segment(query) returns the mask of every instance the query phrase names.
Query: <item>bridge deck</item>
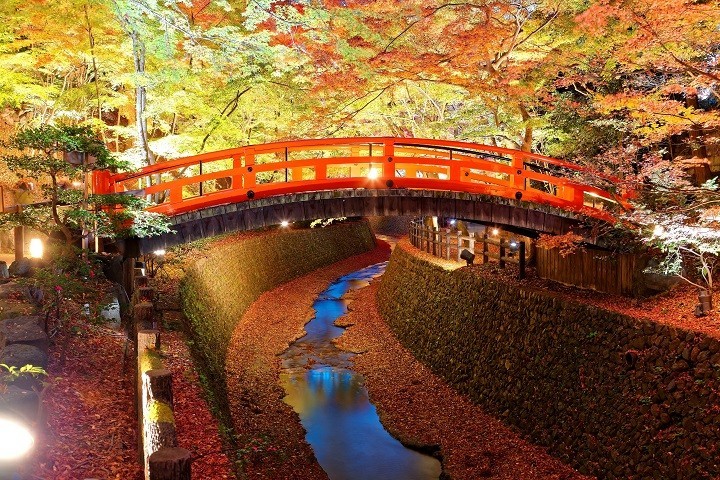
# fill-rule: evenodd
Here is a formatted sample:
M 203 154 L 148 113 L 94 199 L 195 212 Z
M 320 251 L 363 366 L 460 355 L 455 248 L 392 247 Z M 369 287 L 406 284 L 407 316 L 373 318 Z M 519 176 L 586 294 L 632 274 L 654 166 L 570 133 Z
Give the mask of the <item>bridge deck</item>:
M 543 204 L 604 220 L 611 220 L 609 209 L 626 204 L 624 195 L 583 184 L 580 179 L 584 171 L 581 167 L 561 160 L 521 151 L 465 142 L 409 138 L 363 137 L 289 141 L 243 147 L 198 155 L 170 161 L 143 168 L 137 172 L 112 175 L 100 172 L 94 179 L 94 190 L 100 193 L 133 191 L 159 202 L 149 210 L 174 215 L 215 206 L 280 195 L 318 191 L 365 188 L 369 189 L 388 188 L 418 189 L 483 194 Z

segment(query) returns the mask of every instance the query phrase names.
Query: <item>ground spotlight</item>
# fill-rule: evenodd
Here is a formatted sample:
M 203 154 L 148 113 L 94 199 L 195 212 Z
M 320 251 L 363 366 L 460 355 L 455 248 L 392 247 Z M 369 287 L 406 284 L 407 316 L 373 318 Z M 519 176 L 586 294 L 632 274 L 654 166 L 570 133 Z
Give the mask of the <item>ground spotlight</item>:
M 495 236 L 499 235 L 499 229 L 497 228 L 493 228 L 491 232 L 493 236 Z
M 456 220 L 455 219 L 451 219 L 449 222 L 449 224 L 454 226 L 456 224 Z
M 289 221 L 283 220 L 285 221 L 282 221 L 280 225 L 282 226 L 280 227 L 287 228 L 289 225 Z
M 19 459 L 28 453 L 34 445 L 34 438 L 29 427 L 20 422 L 6 418 L 0 418 L 0 461 L 9 461 Z
M 370 168 L 368 172 L 367 177 L 369 179 L 376 179 L 379 177 L 379 173 L 377 169 L 375 168 Z
M 471 252 L 467 249 L 463 249 L 460 255 L 460 258 L 466 261 L 467 266 L 469 266 L 473 264 L 475 258 L 475 254 Z

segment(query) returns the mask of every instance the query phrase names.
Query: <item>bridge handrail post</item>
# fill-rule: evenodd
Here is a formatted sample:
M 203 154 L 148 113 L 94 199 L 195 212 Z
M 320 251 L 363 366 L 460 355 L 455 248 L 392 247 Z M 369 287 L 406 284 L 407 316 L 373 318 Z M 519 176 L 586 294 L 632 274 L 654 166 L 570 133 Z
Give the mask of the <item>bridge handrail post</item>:
M 450 261 L 451 253 L 451 248 L 450 231 L 448 230 L 445 235 L 446 253 L 446 259 Z
M 482 256 L 482 263 L 484 264 L 488 262 L 489 261 L 488 250 L 489 252 L 488 243 L 487 241 L 488 237 L 487 232 L 484 232 L 482 238 L 483 245 Z
M 248 189 L 254 187 L 256 184 L 256 174 L 252 172 L 253 167 L 255 164 L 255 153 L 254 149 L 246 148 L 248 149 L 244 149 L 244 160 L 246 171 L 243 175 L 243 188 Z
M 395 174 L 394 155 L 394 139 L 385 139 L 383 147 L 383 152 L 385 161 L 383 164 L 383 177 L 388 178 L 394 178 Z
M 459 263 L 462 259 L 461 258 L 462 244 L 461 233 L 459 230 L 457 233 L 457 260 Z
M 522 190 L 526 190 L 526 178 L 523 174 L 525 168 L 524 165 L 524 158 L 519 154 L 512 154 L 511 157 L 511 163 L 514 170 L 515 168 L 515 172 L 513 175 L 513 185 L 515 189 Z
M 505 262 L 504 257 L 505 259 L 506 249 L 505 244 L 506 240 L 504 239 L 500 239 L 499 251 L 499 264 L 500 268 L 505 268 Z

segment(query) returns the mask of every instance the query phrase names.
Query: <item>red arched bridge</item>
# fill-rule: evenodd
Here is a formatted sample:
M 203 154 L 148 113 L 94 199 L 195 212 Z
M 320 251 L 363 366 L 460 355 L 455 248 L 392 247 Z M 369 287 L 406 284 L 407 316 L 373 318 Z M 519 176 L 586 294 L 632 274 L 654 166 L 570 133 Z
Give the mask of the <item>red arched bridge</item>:
M 558 233 L 566 230 L 578 216 L 610 220 L 609 207 L 625 204 L 624 197 L 580 182 L 581 167 L 561 160 L 521 151 L 465 142 L 409 138 L 361 137 L 289 141 L 242 147 L 177 159 L 146 167 L 136 172 L 115 174 L 99 171 L 94 180 L 94 191 L 105 193 L 131 191 L 157 201 L 149 210 L 172 216 L 181 238 L 155 240 L 152 244 L 177 243 L 232 230 L 255 228 L 268 224 L 337 216 L 357 216 L 379 214 L 429 214 L 507 224 L 529 229 Z

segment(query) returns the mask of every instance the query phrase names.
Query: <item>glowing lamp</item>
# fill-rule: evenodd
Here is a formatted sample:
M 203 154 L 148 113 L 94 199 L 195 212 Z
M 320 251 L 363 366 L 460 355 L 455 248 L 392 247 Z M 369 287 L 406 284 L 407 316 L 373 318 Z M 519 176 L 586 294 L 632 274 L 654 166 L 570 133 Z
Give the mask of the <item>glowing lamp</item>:
M 163 256 L 166 254 L 166 250 L 162 249 L 157 249 L 159 250 L 156 250 L 152 253 L 156 256 Z
M 24 456 L 30 451 L 34 444 L 34 438 L 29 428 L 21 423 L 5 418 L 0 418 L 0 461 L 16 460 Z
M 449 223 L 450 225 L 454 225 L 456 224 L 456 220 L 455 219 L 451 219 Z
M 43 256 L 44 249 L 42 240 L 38 238 L 32 238 L 30 241 L 29 248 L 30 258 L 42 258 Z
M 285 228 L 289 226 L 289 222 L 285 220 L 281 222 L 281 227 Z
M 378 178 L 379 177 L 379 173 L 377 169 L 375 168 L 370 168 L 370 169 L 367 175 L 367 178 L 373 180 Z
M 499 229 L 497 228 L 493 228 L 491 232 L 493 236 L 495 236 L 499 235 Z

